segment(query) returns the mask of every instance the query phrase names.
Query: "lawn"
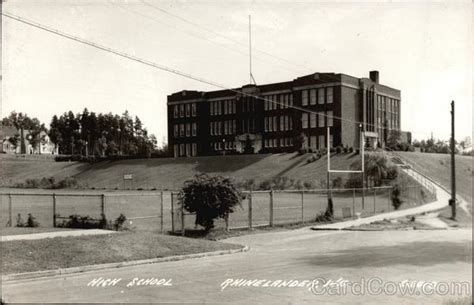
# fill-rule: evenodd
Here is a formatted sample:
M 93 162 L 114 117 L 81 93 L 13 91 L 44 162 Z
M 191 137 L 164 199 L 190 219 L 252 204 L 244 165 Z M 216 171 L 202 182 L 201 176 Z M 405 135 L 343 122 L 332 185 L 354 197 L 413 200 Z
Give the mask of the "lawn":
M 62 228 L 58 228 L 38 227 L 4 227 L 0 228 L 1 236 L 18 235 L 27 234 L 39 233 L 50 232 L 56 232 L 61 231 L 72 230 L 74 229 Z
M 238 249 L 243 246 L 200 239 L 195 239 L 158 234 L 150 231 L 144 232 L 124 232 L 117 234 L 94 236 L 66 237 L 60 237 L 37 240 L 2 242 L 1 260 L 3 274 L 8 274 L 82 266 L 96 264 L 108 263 L 157 258 L 171 256 L 222 250 Z

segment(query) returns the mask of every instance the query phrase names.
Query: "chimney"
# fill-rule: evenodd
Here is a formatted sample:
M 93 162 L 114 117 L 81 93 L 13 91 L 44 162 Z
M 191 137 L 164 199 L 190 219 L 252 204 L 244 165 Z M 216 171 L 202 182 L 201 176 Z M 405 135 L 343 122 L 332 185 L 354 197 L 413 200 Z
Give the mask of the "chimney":
M 370 71 L 369 74 L 370 79 L 374 82 L 378 84 L 379 82 L 379 71 Z

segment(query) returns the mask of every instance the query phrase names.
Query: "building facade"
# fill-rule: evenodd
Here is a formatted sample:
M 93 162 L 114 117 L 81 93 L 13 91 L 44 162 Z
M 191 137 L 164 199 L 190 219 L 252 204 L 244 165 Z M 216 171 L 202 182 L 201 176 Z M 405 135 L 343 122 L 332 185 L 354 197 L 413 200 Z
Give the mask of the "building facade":
M 327 128 L 329 127 L 329 141 L 331 147 L 342 146 L 360 148 L 360 132 L 364 130 L 365 142 L 370 147 L 384 147 L 391 129 L 400 131 L 400 106 L 401 94 L 399 90 L 380 84 L 378 71 L 370 71 L 370 78 L 358 78 L 343 74 L 327 73 L 315 73 L 295 79 L 291 81 L 262 85 L 246 85 L 240 88 L 207 92 L 195 91 L 181 91 L 168 96 L 168 140 L 170 152 L 174 157 L 209 155 L 219 155 L 228 153 L 291 152 L 301 148 L 324 149 L 327 145 Z

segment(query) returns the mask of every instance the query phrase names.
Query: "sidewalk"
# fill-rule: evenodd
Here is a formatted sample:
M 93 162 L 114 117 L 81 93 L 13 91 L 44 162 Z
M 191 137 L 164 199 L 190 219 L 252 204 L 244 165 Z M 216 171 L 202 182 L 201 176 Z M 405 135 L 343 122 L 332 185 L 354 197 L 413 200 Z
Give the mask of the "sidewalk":
M 1 242 L 9 241 L 22 240 L 34 240 L 47 238 L 62 237 L 78 236 L 89 235 L 99 235 L 116 233 L 116 231 L 105 230 L 97 229 L 88 229 L 86 230 L 63 231 L 55 232 L 51 232 L 37 233 L 27 234 L 13 235 L 1 236 Z
M 450 194 L 446 190 L 435 183 L 431 182 L 434 188 L 436 189 L 437 199 L 436 201 L 417 207 L 404 210 L 395 211 L 364 218 L 347 221 L 316 226 L 312 227 L 313 230 L 340 230 L 354 226 L 357 226 L 387 219 L 394 219 L 412 215 L 421 214 L 421 213 L 430 212 L 441 209 L 447 206 L 450 198 Z M 406 173 L 413 176 L 418 175 L 417 173 L 410 169 L 403 169 Z

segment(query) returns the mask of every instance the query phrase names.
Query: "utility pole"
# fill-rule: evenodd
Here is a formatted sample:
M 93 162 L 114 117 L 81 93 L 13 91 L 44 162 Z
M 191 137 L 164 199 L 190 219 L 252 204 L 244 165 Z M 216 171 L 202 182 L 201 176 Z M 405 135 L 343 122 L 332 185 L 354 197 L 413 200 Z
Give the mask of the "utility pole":
M 456 188 L 455 165 L 455 108 L 454 101 L 452 101 L 451 104 L 451 139 L 450 143 L 451 149 L 451 200 L 450 198 L 449 203 L 451 206 L 451 214 L 452 214 L 451 218 L 454 220 L 456 217 Z

